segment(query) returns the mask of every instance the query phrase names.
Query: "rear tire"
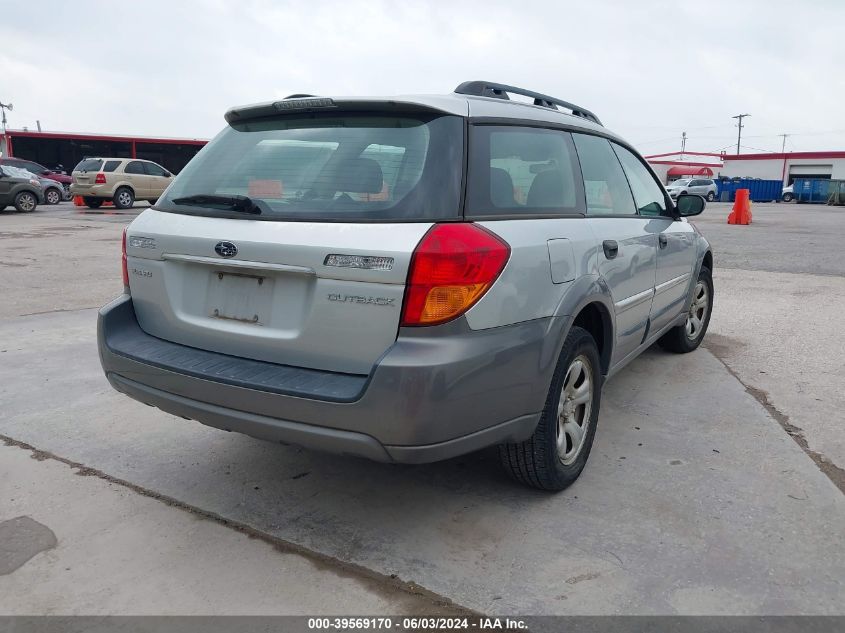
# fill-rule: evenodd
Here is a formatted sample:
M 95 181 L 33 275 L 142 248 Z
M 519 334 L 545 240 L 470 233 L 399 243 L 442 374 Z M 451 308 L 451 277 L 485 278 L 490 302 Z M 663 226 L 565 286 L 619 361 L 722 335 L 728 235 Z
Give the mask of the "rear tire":
M 119 209 L 127 209 L 132 207 L 134 203 L 134 193 L 127 187 L 120 187 L 115 193 L 112 201 L 115 207 Z
M 531 438 L 520 443 L 499 445 L 499 456 L 504 469 L 516 480 L 528 486 L 547 491 L 560 491 L 572 484 L 578 477 L 586 464 L 594 438 L 599 414 L 602 380 L 598 348 L 592 336 L 581 327 L 572 327 L 564 343 L 540 420 Z
M 51 187 L 45 191 L 45 200 L 48 205 L 55 205 L 62 201 L 63 196 L 62 192 L 55 188 Z
M 36 196 L 32 192 L 26 191 L 22 191 L 17 194 L 14 200 L 14 207 L 19 212 L 29 213 L 34 211 L 38 203 Z
M 93 209 L 97 209 L 101 207 L 103 203 L 102 199 L 90 197 L 83 197 L 83 201 L 89 208 Z
M 713 302 L 713 284 L 711 271 L 706 267 L 702 265 L 693 293 L 693 298 L 687 310 L 687 317 L 685 323 L 671 329 L 659 339 L 658 343 L 662 348 L 675 353 L 687 353 L 695 350 L 701 343 L 706 333 L 712 312 Z

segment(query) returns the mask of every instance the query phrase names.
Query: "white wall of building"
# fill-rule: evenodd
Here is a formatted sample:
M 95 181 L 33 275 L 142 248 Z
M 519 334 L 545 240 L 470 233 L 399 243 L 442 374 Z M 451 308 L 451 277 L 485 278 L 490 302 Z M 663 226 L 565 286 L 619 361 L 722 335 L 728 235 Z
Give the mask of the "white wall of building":
M 825 173 L 829 170 L 832 179 L 845 179 L 845 158 L 803 158 L 797 159 L 787 157 L 785 161 L 781 158 L 769 159 L 739 160 L 732 160 L 727 156 L 720 174 L 725 177 L 754 178 L 789 181 L 790 166 L 801 166 L 806 174 L 813 166 L 812 173 Z

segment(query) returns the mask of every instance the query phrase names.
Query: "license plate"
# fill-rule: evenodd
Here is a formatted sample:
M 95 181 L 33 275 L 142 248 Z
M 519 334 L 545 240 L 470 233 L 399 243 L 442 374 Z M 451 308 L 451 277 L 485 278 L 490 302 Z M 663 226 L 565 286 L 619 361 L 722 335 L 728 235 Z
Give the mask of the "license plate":
M 234 321 L 249 324 L 264 325 L 269 317 L 271 303 L 273 282 L 272 278 L 239 273 L 215 272 L 212 277 L 209 289 L 208 314 L 214 318 Z

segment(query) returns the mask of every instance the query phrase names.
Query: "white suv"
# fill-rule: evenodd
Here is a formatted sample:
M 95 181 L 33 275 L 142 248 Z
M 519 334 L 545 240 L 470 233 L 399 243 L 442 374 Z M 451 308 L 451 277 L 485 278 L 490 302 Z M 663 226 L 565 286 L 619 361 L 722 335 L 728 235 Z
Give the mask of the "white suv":
M 680 195 L 699 195 L 705 198 L 709 203 L 716 199 L 718 188 L 716 184 L 712 179 L 692 178 L 686 178 L 673 181 L 665 187 L 673 199 Z
M 681 194 L 675 204 L 632 146 L 603 127 L 589 110 L 542 94 L 489 82 L 466 82 L 449 95 L 378 98 L 290 98 L 228 111 L 228 127 L 189 163 L 153 209 L 144 211 L 125 231 L 123 263 L 125 294 L 101 310 L 98 335 L 102 365 L 113 387 L 135 399 L 207 425 L 270 440 L 390 462 L 429 463 L 497 444 L 504 467 L 518 480 L 541 489 L 560 490 L 574 481 L 585 465 L 597 427 L 602 383 L 656 341 L 674 352 L 692 352 L 704 338 L 713 305 L 712 256 L 707 240 L 684 217 L 702 212 L 705 199 Z M 508 92 L 529 96 L 534 105 L 509 101 Z

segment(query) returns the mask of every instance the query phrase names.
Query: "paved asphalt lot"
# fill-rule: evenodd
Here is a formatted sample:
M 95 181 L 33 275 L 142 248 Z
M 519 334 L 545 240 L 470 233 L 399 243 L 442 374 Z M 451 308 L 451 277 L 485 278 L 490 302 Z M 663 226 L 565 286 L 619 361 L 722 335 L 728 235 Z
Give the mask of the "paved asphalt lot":
M 594 451 L 581 480 L 555 496 L 521 488 L 504 477 L 490 451 L 427 466 L 390 466 L 273 445 L 168 416 L 113 392 L 100 372 L 95 343 L 95 309 L 119 292 L 119 234 L 133 214 L 80 214 L 66 204 L 27 215 L 0 213 L 0 432 L 7 446 L 0 445 L 0 613 L 345 613 L 458 612 L 463 608 L 494 614 L 845 614 L 845 448 L 842 437 L 845 339 L 840 326 L 845 294 L 840 246 L 845 235 L 845 210 L 793 205 L 755 205 L 752 227 L 726 226 L 727 205 L 712 204 L 695 223 L 712 241 L 716 255 L 716 307 L 706 347 L 683 357 L 652 349 L 607 384 Z M 25 535 L 4 551 L 1 539 L 12 530 Z

